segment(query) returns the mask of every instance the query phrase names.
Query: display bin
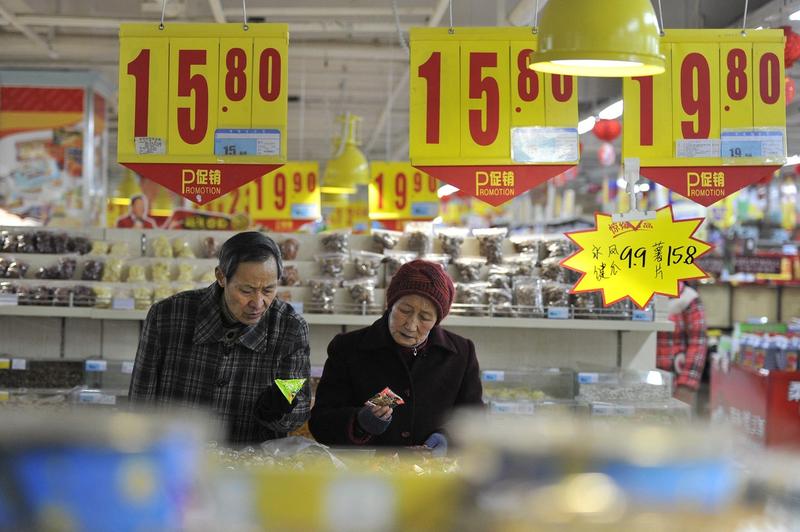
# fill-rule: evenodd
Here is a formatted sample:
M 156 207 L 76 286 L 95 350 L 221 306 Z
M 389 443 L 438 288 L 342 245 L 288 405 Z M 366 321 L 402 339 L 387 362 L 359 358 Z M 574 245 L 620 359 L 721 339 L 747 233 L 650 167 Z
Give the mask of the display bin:
M 672 398 L 662 401 L 643 402 L 631 401 L 610 402 L 594 401 L 588 403 L 588 411 L 594 418 L 625 418 L 626 421 L 639 422 L 658 425 L 668 425 L 689 422 L 692 418 L 690 405 L 677 399 Z
M 642 402 L 649 402 L 668 401 L 672 396 L 672 374 L 661 370 L 598 369 L 586 369 L 578 372 L 577 376 L 578 390 L 578 398 L 590 402 L 600 402 L 621 403 L 637 401 Z
M 101 389 L 121 391 L 126 395 L 129 388 L 134 365 L 134 361 L 119 361 L 96 359 L 89 359 L 84 362 L 84 380 L 83 384 L 88 388 L 93 389 Z
M 74 389 L 68 389 L 48 388 L 44 389 L 28 388 L 15 388 L 13 389 L 0 389 L 0 407 L 34 407 L 53 408 L 68 407 Z
M 78 361 L 40 359 L 32 360 L 17 358 L 0 358 L 0 389 L 14 389 L 18 388 L 33 389 L 68 389 L 82 384 L 84 379 L 82 363 Z
M 515 370 L 483 370 L 481 376 L 483 387 L 483 401 L 488 404 L 492 413 L 508 413 L 531 414 L 542 408 L 555 407 L 558 403 L 569 410 L 572 405 L 566 404 L 571 402 L 575 395 L 575 375 L 573 370 L 558 368 L 523 368 Z
M 728 422 L 737 431 L 769 447 L 787 447 L 795 450 L 800 449 L 800 372 L 772 371 L 748 367 L 738 363 L 722 364 L 712 364 L 710 397 L 711 403 L 712 419 L 718 422 Z

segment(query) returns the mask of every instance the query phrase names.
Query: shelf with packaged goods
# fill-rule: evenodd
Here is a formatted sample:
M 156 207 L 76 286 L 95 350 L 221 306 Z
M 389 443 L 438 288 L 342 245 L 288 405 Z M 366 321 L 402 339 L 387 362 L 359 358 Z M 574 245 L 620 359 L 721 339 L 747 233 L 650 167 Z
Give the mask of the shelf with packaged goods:
M 539 329 L 643 331 L 672 331 L 673 323 L 669 321 L 594 320 L 574 319 L 517 318 L 501 317 L 493 318 L 465 316 L 450 316 L 443 322 L 444 326 L 461 327 L 477 327 Z M 109 320 L 144 320 L 147 314 L 147 310 L 122 310 L 87 308 L 39 306 L 10 306 L 0 306 L 0 315 L 12 316 L 82 318 Z M 366 326 L 371 324 L 380 316 L 374 315 L 305 313 L 303 316 L 310 325 Z

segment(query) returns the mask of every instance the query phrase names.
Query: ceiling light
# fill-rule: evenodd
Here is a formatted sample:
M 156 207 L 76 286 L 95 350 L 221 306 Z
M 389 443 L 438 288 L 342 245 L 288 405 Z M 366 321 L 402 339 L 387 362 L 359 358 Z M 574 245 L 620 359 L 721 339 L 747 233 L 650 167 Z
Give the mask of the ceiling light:
M 623 100 L 620 99 L 603 109 L 598 115 L 600 119 L 607 120 L 613 120 L 619 118 L 623 113 Z
M 362 118 L 348 113 L 337 118 L 342 124 L 337 148 L 332 157 L 327 163 L 322 181 L 321 192 L 326 193 L 355 193 L 357 185 L 367 185 L 369 181 L 369 166 L 366 158 L 358 146 L 357 126 Z M 342 192 L 346 190 L 351 192 Z
M 798 10 L 789 15 L 789 20 L 796 21 L 800 20 L 800 10 Z
M 665 56 L 659 51 L 660 37 L 656 16 L 650 0 L 566 0 L 549 0 L 542 10 L 538 30 L 538 51 L 531 53 L 530 68 L 538 71 L 566 75 L 605 77 L 643 76 L 660 74 L 665 71 Z

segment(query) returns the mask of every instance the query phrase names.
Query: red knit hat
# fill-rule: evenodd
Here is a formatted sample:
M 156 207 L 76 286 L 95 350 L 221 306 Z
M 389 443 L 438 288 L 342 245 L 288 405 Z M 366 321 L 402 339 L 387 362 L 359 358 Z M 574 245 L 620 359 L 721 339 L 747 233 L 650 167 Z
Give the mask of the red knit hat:
M 452 280 L 442 266 L 436 263 L 422 260 L 413 260 L 401 266 L 393 277 L 386 292 L 387 308 L 391 309 L 395 302 L 403 296 L 411 294 L 415 294 L 428 298 L 437 309 L 437 324 L 446 317 L 454 300 L 455 290 Z

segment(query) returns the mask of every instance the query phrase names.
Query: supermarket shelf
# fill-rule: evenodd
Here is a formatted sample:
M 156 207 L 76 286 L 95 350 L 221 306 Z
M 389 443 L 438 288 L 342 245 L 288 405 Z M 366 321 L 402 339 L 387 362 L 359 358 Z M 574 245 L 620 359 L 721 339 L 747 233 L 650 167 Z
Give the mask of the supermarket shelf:
M 670 321 L 649 321 L 569 319 L 565 320 L 533 318 L 525 318 L 449 316 L 444 322 L 445 326 L 458 327 L 482 327 L 505 328 L 541 329 L 591 330 L 652 331 L 671 331 L 674 324 Z M 118 310 L 89 308 L 26 306 L 11 306 L 0 306 L 0 315 L 13 316 L 52 317 L 99 319 L 118 320 L 143 320 L 146 316 L 147 310 Z M 335 314 L 316 314 L 308 313 L 303 315 L 310 325 L 327 325 L 366 326 L 371 324 L 380 316 L 376 315 Z

